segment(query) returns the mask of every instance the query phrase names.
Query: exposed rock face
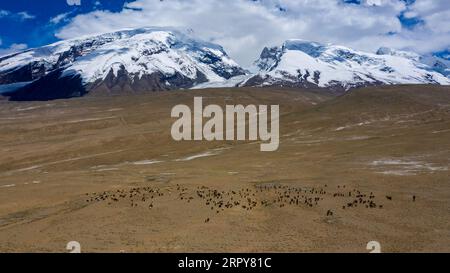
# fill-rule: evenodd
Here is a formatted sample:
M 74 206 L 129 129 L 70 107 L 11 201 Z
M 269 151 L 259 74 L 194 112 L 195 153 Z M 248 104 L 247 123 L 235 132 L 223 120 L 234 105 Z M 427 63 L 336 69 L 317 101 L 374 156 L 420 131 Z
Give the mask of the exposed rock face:
M 58 42 L 54 44 L 9 55 L 0 58 L 0 94 L 12 100 L 47 100 L 82 96 L 88 94 L 110 94 L 196 88 L 253 86 L 277 86 L 311 88 L 324 88 L 334 92 L 345 92 L 352 88 L 374 85 L 407 84 L 450 84 L 450 61 L 434 56 L 424 56 L 411 52 L 394 50 L 389 48 L 381 48 L 375 53 L 357 51 L 347 47 L 295 39 L 286 41 L 282 46 L 264 49 L 255 64 L 257 72 L 252 74 L 242 68 L 227 55 L 221 46 L 196 39 L 175 29 L 163 28 L 141 28 Z
M 7 56 L 0 58 L 0 85 L 19 86 L 14 90 L 8 89 L 3 95 L 9 96 L 11 100 L 44 100 L 74 97 L 97 92 L 110 93 L 156 91 L 190 88 L 198 84 L 213 81 L 221 81 L 246 73 L 242 68 L 229 58 L 221 46 L 195 39 L 177 30 L 164 28 L 143 28 L 141 29 L 127 30 L 79 39 L 69 40 Z
M 82 83 L 82 81 L 79 75 L 61 77 L 62 71 L 59 69 L 51 72 L 45 76 L 31 83 L 12 92 L 6 93 L 10 100 L 21 101 L 46 100 L 50 100 L 62 98 L 67 98 L 83 96 L 87 92 Z
M 348 90 L 352 88 L 374 85 L 391 84 L 436 84 L 449 85 L 450 81 L 442 71 L 446 71 L 445 64 L 434 61 L 427 64 L 422 56 L 412 52 L 398 51 L 387 48 L 380 48 L 376 54 L 357 51 L 346 47 L 335 45 L 328 45 L 302 40 L 289 40 L 279 47 L 265 48 L 262 52 L 260 58 L 254 63 L 260 72 L 241 84 L 247 86 L 269 86 L 273 85 L 295 87 L 317 87 L 335 90 Z

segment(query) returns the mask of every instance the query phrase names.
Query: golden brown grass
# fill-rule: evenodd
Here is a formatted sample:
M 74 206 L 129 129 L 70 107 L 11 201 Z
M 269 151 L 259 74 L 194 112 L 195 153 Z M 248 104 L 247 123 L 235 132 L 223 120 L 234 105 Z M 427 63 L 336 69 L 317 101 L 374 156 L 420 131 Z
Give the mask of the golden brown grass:
M 82 251 L 93 252 L 241 252 L 366 252 L 366 243 L 375 239 L 381 243 L 383 252 L 450 252 L 450 171 L 450 89 L 446 87 L 416 86 L 363 88 L 338 98 L 315 91 L 266 88 L 197 90 L 105 97 L 86 97 L 78 99 L 20 103 L 0 101 L 0 252 L 64 252 L 67 241 L 81 242 Z M 170 136 L 170 109 L 180 103 L 191 105 L 195 96 L 203 96 L 204 103 L 231 104 L 279 104 L 281 112 L 281 143 L 278 152 L 264 153 L 259 151 L 259 142 L 174 142 Z M 213 155 L 188 160 L 184 159 L 206 152 Z M 376 208 L 367 208 L 370 202 L 376 203 Z M 347 206 L 357 199 L 357 206 Z

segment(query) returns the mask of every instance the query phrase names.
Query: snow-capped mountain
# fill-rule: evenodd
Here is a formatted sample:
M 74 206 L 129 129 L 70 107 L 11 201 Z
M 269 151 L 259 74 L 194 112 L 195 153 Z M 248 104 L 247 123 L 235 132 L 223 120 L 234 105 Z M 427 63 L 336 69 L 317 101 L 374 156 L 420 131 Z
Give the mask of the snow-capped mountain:
M 326 45 L 304 40 L 295 39 L 286 41 L 281 47 L 265 48 L 262 52 L 260 58 L 254 63 L 260 72 L 241 85 L 254 86 L 279 85 L 309 87 L 319 87 L 346 90 L 361 86 L 387 84 L 439 84 L 446 85 L 450 84 L 450 79 L 445 76 L 433 65 L 426 63 L 423 57 L 414 53 L 402 51 L 396 51 L 386 48 L 382 48 L 376 53 L 370 53 L 357 51 L 347 47 L 330 44 Z
M 59 42 L 46 46 L 29 50 L 8 56 L 0 57 L 0 92 L 14 100 L 41 100 L 79 96 L 92 92 L 151 91 L 190 88 L 201 83 L 224 81 L 232 77 L 245 74 L 244 70 L 226 54 L 221 46 L 196 39 L 185 32 L 169 28 L 153 28 L 146 28 L 127 30 Z
M 377 55 L 385 55 L 398 56 L 408 58 L 414 61 L 419 62 L 428 66 L 434 71 L 444 75 L 449 78 L 450 76 L 450 60 L 449 60 L 429 54 L 427 55 L 420 55 L 416 53 L 404 51 L 395 50 L 390 48 L 382 47 L 377 51 Z
M 431 67 L 432 67 L 433 70 L 442 74 L 448 78 L 450 78 L 450 60 L 445 59 L 431 55 L 427 55 L 425 56 L 421 56 L 421 57 L 420 61 L 425 64 L 426 64 Z
M 193 38 L 190 34 L 176 29 L 152 27 L 126 30 L 58 42 L 50 45 L 0 57 L 0 94 L 7 96 L 13 100 L 45 100 L 80 96 L 90 93 L 107 93 L 168 90 L 175 89 L 247 86 L 265 86 L 318 87 L 341 91 L 361 86 L 391 84 L 450 84 L 450 61 L 433 56 L 424 56 L 411 52 L 382 48 L 375 53 L 357 51 L 347 47 L 295 39 L 286 41 L 282 46 L 264 49 L 255 64 L 257 73 L 251 74 L 242 68 L 227 55 L 221 46 Z

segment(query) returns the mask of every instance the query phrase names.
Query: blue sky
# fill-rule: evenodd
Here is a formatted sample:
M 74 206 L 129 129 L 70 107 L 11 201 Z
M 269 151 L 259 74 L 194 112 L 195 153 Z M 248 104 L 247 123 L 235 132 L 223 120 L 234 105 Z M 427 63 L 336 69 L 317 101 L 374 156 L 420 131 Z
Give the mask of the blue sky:
M 222 44 L 232 57 L 247 64 L 257 57 L 254 52 L 259 52 L 266 45 L 277 45 L 290 38 L 298 38 L 347 45 L 357 49 L 374 51 L 378 47 L 385 46 L 416 51 L 422 53 L 435 53 L 445 57 L 449 54 L 450 38 L 450 1 L 446 0 L 247 0 L 106 0 L 80 0 L 82 5 L 69 5 L 68 2 L 78 0 L 42 0 L 36 1 L 24 0 L 4 1 L 0 2 L 0 55 L 11 52 L 52 43 L 60 39 L 72 38 L 81 35 L 98 33 L 128 27 L 153 26 L 171 26 L 191 28 L 202 38 Z
M 55 31 L 62 25 L 49 22 L 50 20 L 60 14 L 69 13 L 68 18 L 81 14 L 91 12 L 95 10 L 108 10 L 114 12 L 118 12 L 122 10 L 125 0 L 105 0 L 101 1 L 95 0 L 82 0 L 80 5 L 69 5 L 66 0 L 39 0 L 37 1 L 23 0 L 3 1 L 0 4 L 0 10 L 11 12 L 6 16 L 0 17 L 0 37 L 2 40 L 2 44 L 0 47 L 8 47 L 12 44 L 26 44 L 30 47 L 34 47 L 43 45 L 59 40 L 55 35 Z M 17 14 L 21 12 L 26 12 L 31 18 L 24 18 Z

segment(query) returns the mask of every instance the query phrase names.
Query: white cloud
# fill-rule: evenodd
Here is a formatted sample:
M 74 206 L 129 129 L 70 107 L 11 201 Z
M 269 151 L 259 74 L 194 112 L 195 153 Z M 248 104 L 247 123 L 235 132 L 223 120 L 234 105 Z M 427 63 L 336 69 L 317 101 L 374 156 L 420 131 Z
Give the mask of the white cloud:
M 58 24 L 67 20 L 67 17 L 72 13 L 70 12 L 66 12 L 68 13 L 63 13 L 56 15 L 57 16 L 51 18 L 50 21 L 51 24 Z
M 392 47 L 408 49 L 424 53 L 449 49 L 450 43 L 450 1 L 446 0 L 416 0 L 413 4 L 407 7 L 404 12 L 404 16 L 409 19 L 416 19 L 422 22 L 411 29 L 403 29 L 395 35 L 379 37 L 378 43 L 381 43 Z M 371 37 L 364 37 L 357 42 L 362 48 L 366 47 L 371 48 L 369 44 L 376 44 Z
M 5 17 L 11 14 L 10 13 L 10 12 L 6 10 L 0 10 L 0 18 Z
M 36 18 L 35 17 L 35 16 L 25 11 L 23 11 L 15 13 L 12 12 L 7 10 L 0 10 L 0 18 L 7 17 L 13 19 L 22 21 L 32 19 Z
M 171 26 L 195 29 L 196 34 L 202 38 L 221 44 L 231 56 L 244 65 L 249 65 L 255 60 L 264 46 L 281 44 L 286 39 L 297 38 L 348 45 L 358 49 L 375 51 L 379 46 L 389 46 L 399 48 L 408 48 L 422 52 L 442 49 L 449 45 L 450 9 L 448 0 L 417 0 L 415 4 L 408 8 L 403 0 L 363 0 L 361 5 L 344 4 L 342 0 L 261 0 L 257 1 L 243 0 L 173 0 L 169 1 L 151 0 L 139 0 L 126 4 L 122 12 L 97 11 L 77 16 L 57 33 L 58 38 L 72 38 L 77 36 L 111 31 L 124 28 L 150 26 Z M 426 23 L 413 29 L 403 29 L 398 17 L 403 11 L 413 18 L 419 16 Z
M 32 15 L 25 11 L 21 11 L 23 12 L 19 12 L 15 15 L 21 20 L 25 20 L 34 19 L 35 17 L 36 16 Z
M 425 22 L 425 26 L 428 31 L 436 33 L 446 33 L 450 32 L 450 1 L 446 0 L 419 0 L 412 4 L 409 8 L 409 12 L 411 12 L 414 17 L 421 18 Z
M 12 44 L 10 47 L 6 48 L 0 48 L 0 57 L 6 55 L 11 54 L 17 52 L 23 51 L 23 50 L 27 49 L 27 45 L 25 44 Z M 0 41 L 0 46 L 1 44 L 1 39 Z

